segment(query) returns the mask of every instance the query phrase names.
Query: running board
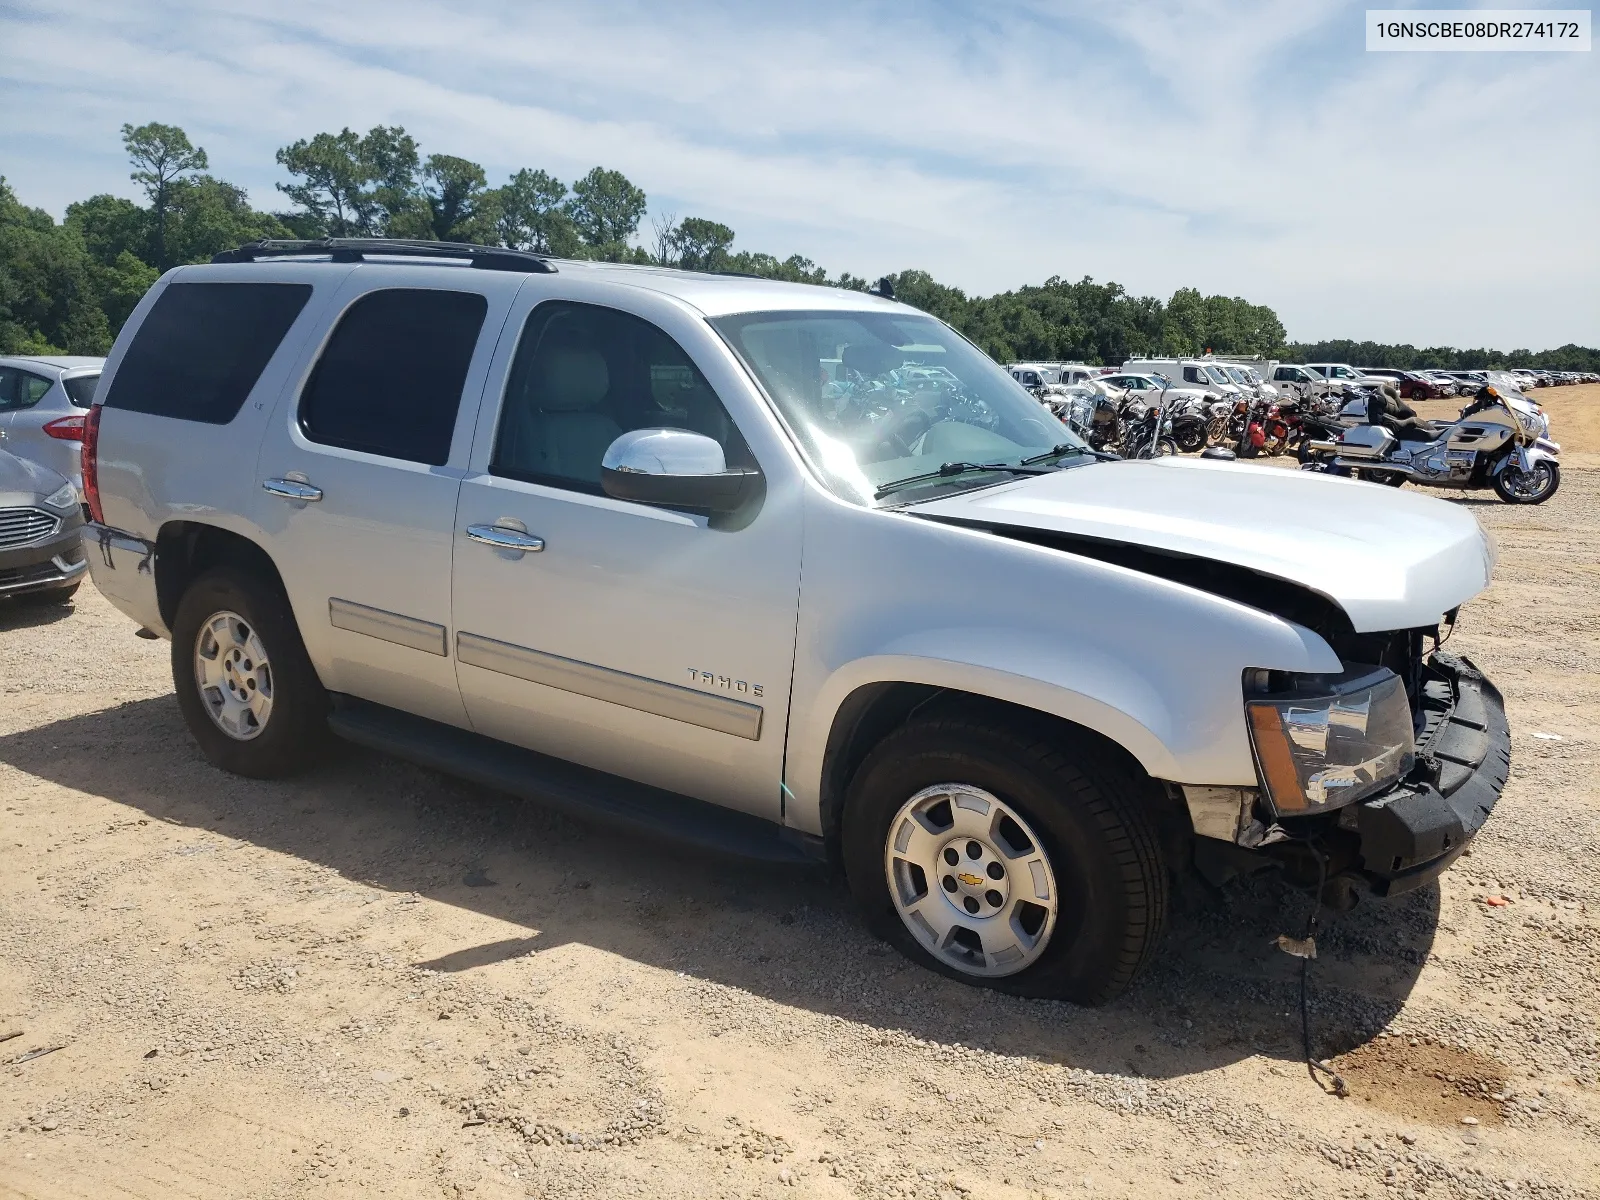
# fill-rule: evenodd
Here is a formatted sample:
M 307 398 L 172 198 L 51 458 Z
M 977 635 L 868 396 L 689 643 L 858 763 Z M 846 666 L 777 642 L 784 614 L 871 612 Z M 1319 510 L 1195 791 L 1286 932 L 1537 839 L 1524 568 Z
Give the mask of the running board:
M 724 855 L 777 864 L 813 864 L 826 860 L 823 840 L 755 816 L 561 760 L 351 696 L 335 693 L 328 726 L 341 738 L 480 785 L 544 805 L 574 817 L 620 827 L 634 833 Z

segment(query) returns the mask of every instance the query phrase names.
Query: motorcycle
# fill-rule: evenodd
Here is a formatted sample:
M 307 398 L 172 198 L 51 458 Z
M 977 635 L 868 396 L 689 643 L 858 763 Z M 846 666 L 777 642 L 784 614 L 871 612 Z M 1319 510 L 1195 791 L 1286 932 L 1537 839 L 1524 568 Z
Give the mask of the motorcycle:
M 1560 484 L 1559 445 L 1549 439 L 1549 420 L 1535 403 L 1523 395 L 1516 380 L 1506 372 L 1489 372 L 1489 394 L 1462 410 L 1459 420 L 1430 427 L 1431 436 L 1416 440 L 1402 439 L 1386 426 L 1369 424 L 1354 426 L 1332 440 L 1308 442 L 1308 459 L 1301 468 L 1348 475 L 1396 487 L 1408 481 L 1424 486 L 1470 489 L 1491 487 L 1503 502 L 1514 504 L 1540 504 L 1555 494 Z
M 1172 435 L 1172 423 L 1160 401 L 1144 405 L 1141 412 L 1136 402 L 1125 404 L 1121 420 L 1122 428 L 1120 455 L 1126 459 L 1146 459 L 1178 454 L 1180 448 Z

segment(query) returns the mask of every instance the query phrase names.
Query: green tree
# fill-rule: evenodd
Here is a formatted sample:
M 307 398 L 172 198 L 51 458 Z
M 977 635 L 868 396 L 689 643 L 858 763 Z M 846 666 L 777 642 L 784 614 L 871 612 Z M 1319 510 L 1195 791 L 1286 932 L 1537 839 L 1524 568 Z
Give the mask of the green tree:
M 205 170 L 209 163 L 204 149 L 195 147 L 181 128 L 156 122 L 137 127 L 127 123 L 121 127 L 124 145 L 135 168 L 129 178 L 143 185 L 150 199 L 153 222 L 153 251 L 156 266 L 164 272 L 171 263 L 167 254 L 166 235 L 167 214 L 173 185 L 189 173 Z
M 322 132 L 277 150 L 276 159 L 296 180 L 276 186 L 311 219 L 300 230 L 327 236 L 431 236 L 432 224 L 430 210 L 418 188 L 419 156 L 416 143 L 400 126 L 377 126 L 362 137 L 347 127 L 336 134 Z
M 177 263 L 209 261 L 217 252 L 260 239 L 288 237 L 292 232 L 271 215 L 254 210 L 242 188 L 209 175 L 199 175 L 179 182 L 172 190 L 168 240 L 172 260 Z
M 568 193 L 565 185 L 544 171 L 524 168 L 515 173 L 498 192 L 498 231 L 500 243 L 508 247 L 567 257 L 576 256 L 581 250 L 581 242 L 575 225 L 562 206 Z
M 48 213 L 21 205 L 9 185 L 0 176 L 0 353 L 47 353 L 106 354 L 112 335 L 91 274 L 92 263 L 77 232 L 58 225 Z
M 107 194 L 102 194 L 68 205 L 64 224 L 75 231 L 82 240 L 88 253 L 100 265 L 111 265 L 125 252 L 147 261 L 154 257 L 150 247 L 150 213 L 127 199 Z
M 668 243 L 678 265 L 690 270 L 723 270 L 727 268 L 735 233 L 729 226 L 708 219 L 689 217 L 680 222 L 668 235 Z
M 488 191 L 486 174 L 480 165 L 463 158 L 446 155 L 430 155 L 423 168 L 423 195 L 429 209 L 431 236 L 437 240 L 495 244 L 498 240 L 498 193 Z
M 647 207 L 646 195 L 619 172 L 597 166 L 572 186 L 572 195 L 564 206 L 583 242 L 596 257 L 616 260 L 631 256 L 627 243 L 636 231 Z

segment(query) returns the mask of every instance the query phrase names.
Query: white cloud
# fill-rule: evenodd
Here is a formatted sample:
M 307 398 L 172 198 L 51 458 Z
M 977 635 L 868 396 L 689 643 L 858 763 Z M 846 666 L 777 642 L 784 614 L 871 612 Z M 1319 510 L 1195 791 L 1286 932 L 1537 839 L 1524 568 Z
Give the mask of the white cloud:
M 274 149 L 321 129 L 403 123 L 425 146 L 483 161 L 493 179 L 528 164 L 571 178 L 597 163 L 624 170 L 660 207 L 725 220 L 743 247 L 804 253 L 832 269 L 870 274 L 915 265 L 976 292 L 1084 273 L 1162 296 L 1185 284 L 1272 304 L 1295 336 L 1534 346 L 1600 341 L 1594 206 L 1599 88 L 1588 55 L 1365 55 L 1359 7 L 1329 3 L 1122 2 L 751 7 L 705 2 L 676 6 L 470 3 L 280 0 L 268 12 L 242 0 L 150 0 L 140 5 L 54 0 L 0 15 L 0 163 L 25 200 L 56 210 L 94 190 L 128 190 L 115 132 L 123 120 L 177 122 L 209 150 L 215 172 L 250 187 L 257 203 L 276 207 Z

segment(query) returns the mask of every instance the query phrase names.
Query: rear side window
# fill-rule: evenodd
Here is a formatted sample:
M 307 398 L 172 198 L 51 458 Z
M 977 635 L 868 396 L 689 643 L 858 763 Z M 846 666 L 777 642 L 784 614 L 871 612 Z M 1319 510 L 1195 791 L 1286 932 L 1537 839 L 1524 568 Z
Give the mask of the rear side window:
M 233 419 L 311 294 L 310 285 L 277 283 L 173 283 L 162 293 L 136 333 L 105 399 L 107 407 L 214 424 L 226 424 Z
M 78 408 L 90 408 L 100 376 L 97 374 L 72 377 L 63 380 L 63 386 L 71 403 Z
M 487 310 L 487 299 L 478 293 L 416 289 L 390 289 L 371 293 L 357 300 L 341 318 L 302 394 L 298 418 L 305 436 L 314 442 L 430 465 L 446 463 L 468 368 Z

